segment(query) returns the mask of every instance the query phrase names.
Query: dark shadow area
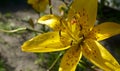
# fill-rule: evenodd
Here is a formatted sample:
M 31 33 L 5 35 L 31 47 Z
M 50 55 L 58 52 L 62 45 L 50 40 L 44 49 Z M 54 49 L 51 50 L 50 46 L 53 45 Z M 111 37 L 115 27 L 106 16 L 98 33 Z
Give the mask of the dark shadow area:
M 109 48 L 111 53 L 116 59 L 116 61 L 117 59 L 120 64 L 120 35 L 115 35 L 117 36 L 114 36 L 110 38 L 105 40 L 105 45 Z
M 109 22 L 107 21 L 112 22 L 120 23 L 120 10 L 118 9 L 113 8 L 105 5 L 101 6 L 101 4 L 98 4 L 98 15 L 97 19 L 101 22 Z
M 27 10 L 31 8 L 27 3 L 27 0 L 1 0 L 0 3 L 0 12 L 2 13 L 11 12 L 15 12 L 21 10 Z

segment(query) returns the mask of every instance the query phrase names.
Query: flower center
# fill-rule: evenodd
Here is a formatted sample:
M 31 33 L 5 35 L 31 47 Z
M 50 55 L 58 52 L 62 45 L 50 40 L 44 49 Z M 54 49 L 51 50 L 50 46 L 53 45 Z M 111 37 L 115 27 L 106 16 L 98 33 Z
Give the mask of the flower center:
M 84 8 L 82 10 L 76 11 L 73 10 L 74 14 L 71 19 L 70 24 L 71 24 L 71 28 L 70 28 L 72 32 L 73 35 L 74 33 L 74 35 L 77 39 L 81 38 L 79 39 L 83 38 L 83 36 L 87 37 L 86 36 L 90 31 L 89 24 L 88 26 L 88 22 L 89 18 L 88 20 L 88 14 Z
M 90 31 L 88 23 L 88 15 L 85 9 L 83 8 L 82 10 L 75 12 L 73 10 L 74 14 L 69 24 L 71 25 L 70 30 L 71 28 L 71 31 L 75 38 L 75 40 L 78 40 L 76 41 L 71 41 L 72 44 L 78 44 L 79 46 L 84 43 L 82 42 L 86 39 L 85 38 Z
M 67 22 L 66 23 L 62 23 L 66 29 L 66 31 L 63 31 L 67 34 L 62 34 L 60 30 L 60 33 L 59 31 L 60 37 L 61 42 L 67 46 L 68 45 L 72 46 L 75 45 L 79 45 L 80 46 L 83 42 L 85 39 L 86 35 L 89 31 L 88 30 L 88 15 L 87 13 L 84 9 L 76 12 L 72 11 L 75 13 L 74 14 L 72 17 L 68 18 Z

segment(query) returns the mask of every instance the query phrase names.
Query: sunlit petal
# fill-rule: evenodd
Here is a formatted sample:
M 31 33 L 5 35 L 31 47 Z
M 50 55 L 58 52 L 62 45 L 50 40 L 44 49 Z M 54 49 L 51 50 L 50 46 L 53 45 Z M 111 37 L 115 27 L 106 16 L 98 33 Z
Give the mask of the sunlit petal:
M 63 23 L 60 17 L 55 15 L 44 15 L 46 16 L 42 16 L 42 17 L 38 19 L 38 23 L 47 25 L 48 26 L 51 28 L 55 31 L 62 30 L 60 29 L 65 29 L 62 24 Z
M 119 68 L 114 71 L 120 71 L 120 68 Z
M 106 22 L 104 23 L 103 23 L 94 27 L 91 35 L 92 36 L 95 36 L 98 41 L 103 40 L 115 35 L 120 34 L 120 24 L 115 23 L 111 22 Z M 94 34 L 95 35 L 93 35 L 93 34 Z
M 62 20 L 59 16 L 53 15 L 44 15 L 46 16 L 42 16 L 42 17 L 38 19 L 38 23 L 47 25 L 48 26 L 54 30 L 55 31 L 60 31 L 68 33 L 68 34 L 73 36 L 73 34 L 72 34 L 70 29 L 72 28 L 68 27 L 68 23 L 63 19 Z
M 62 59 L 61 62 L 59 69 L 59 71 L 75 71 L 76 67 L 78 63 L 81 58 L 82 55 L 80 47 L 73 47 L 75 46 L 72 47 L 68 50 L 67 50 Z
M 87 3 L 86 0 L 73 0 L 73 2 L 68 13 L 68 17 L 70 20 L 74 18 L 74 17 L 79 18 L 80 25 L 81 24 L 85 23 L 90 27 L 88 28 L 92 28 L 96 20 L 97 10 L 97 0 L 87 0 Z
M 58 51 L 63 50 L 69 48 L 69 46 L 66 46 L 66 47 L 62 44 L 60 40 L 60 36 L 59 32 L 49 32 L 47 33 L 41 34 L 25 42 L 22 46 L 22 50 L 28 52 L 47 52 Z M 69 39 L 70 38 L 66 39 L 69 40 Z M 67 41 L 66 42 L 67 44 Z
M 82 48 L 83 55 L 93 63 L 97 66 L 106 71 L 114 71 L 119 68 L 120 68 L 119 64 L 118 63 L 110 53 L 100 44 L 96 41 L 89 39 L 84 41 L 86 42 L 85 43 Z

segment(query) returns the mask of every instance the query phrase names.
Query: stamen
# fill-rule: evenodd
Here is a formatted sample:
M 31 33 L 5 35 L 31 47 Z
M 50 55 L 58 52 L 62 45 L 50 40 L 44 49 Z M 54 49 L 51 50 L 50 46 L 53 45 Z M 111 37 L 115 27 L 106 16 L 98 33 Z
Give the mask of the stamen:
M 82 35 L 84 41 L 85 38 L 85 37 L 86 36 Z
M 61 37 L 61 29 L 59 32 L 59 36 Z
M 83 41 L 84 43 L 85 38 L 85 37 L 86 36 L 82 35 L 79 41 L 78 46 L 80 46 L 84 44 Z
M 82 25 L 80 25 L 80 31 L 83 29 Z
M 70 45 L 72 46 L 73 45 L 73 41 L 72 39 Z

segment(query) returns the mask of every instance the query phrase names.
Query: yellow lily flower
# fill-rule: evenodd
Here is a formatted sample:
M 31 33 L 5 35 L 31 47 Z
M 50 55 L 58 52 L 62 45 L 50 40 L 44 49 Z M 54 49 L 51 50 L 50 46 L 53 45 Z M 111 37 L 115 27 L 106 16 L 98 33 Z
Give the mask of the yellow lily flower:
M 68 49 L 64 55 L 61 61 L 60 68 L 59 66 L 59 71 L 75 71 L 76 67 L 80 60 L 83 54 L 83 56 L 84 56 L 94 64 L 99 67 L 105 71 L 118 71 L 118 70 L 120 67 L 119 63 L 118 63 L 112 55 L 97 41 L 99 41 L 103 40 L 115 35 L 120 34 L 120 25 L 116 23 L 110 22 L 106 22 L 99 25 L 94 26 L 95 20 L 96 22 L 97 8 L 97 0 L 74 0 L 71 6 L 66 19 L 60 17 L 55 15 L 46 15 L 42 17 L 38 20 L 39 23 L 44 24 L 48 26 L 53 29 L 53 30 L 54 31 L 42 34 L 41 34 L 35 37 L 30 40 L 26 41 L 22 46 L 22 50 L 24 51 L 31 52 L 50 52 L 63 50 Z
M 48 0 L 28 0 L 28 4 L 31 4 L 34 9 L 39 12 L 43 12 L 46 8 L 46 7 L 48 4 Z

